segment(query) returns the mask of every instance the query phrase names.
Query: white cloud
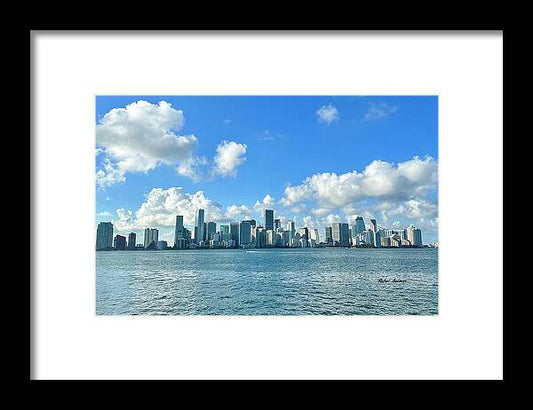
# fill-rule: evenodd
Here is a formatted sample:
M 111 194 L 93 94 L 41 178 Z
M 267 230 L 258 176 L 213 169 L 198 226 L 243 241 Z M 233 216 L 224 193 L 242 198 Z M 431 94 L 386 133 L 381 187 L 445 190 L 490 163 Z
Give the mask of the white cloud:
M 225 176 L 235 176 L 237 172 L 237 168 L 247 159 L 244 156 L 247 149 L 247 145 L 238 143 L 233 141 L 227 141 L 225 140 L 217 146 L 216 150 L 217 154 L 213 159 L 214 162 L 213 173 Z
M 331 214 L 327 216 L 325 220 L 328 224 L 337 223 L 341 222 L 341 218 L 339 215 L 333 214 Z
M 438 212 L 438 208 L 437 204 L 425 200 L 417 199 L 413 199 L 398 203 L 384 201 L 379 203 L 375 208 L 380 211 L 381 219 L 385 222 L 389 222 L 391 219 L 399 216 L 404 218 L 420 220 L 431 219 L 436 217 Z
M 274 207 L 275 203 L 275 199 L 270 194 L 266 194 L 262 201 L 257 200 L 253 207 L 255 211 L 260 212 L 264 210 L 265 209 L 271 209 Z
M 289 209 L 291 213 L 298 214 L 305 212 L 307 209 L 307 208 L 306 204 L 300 204 L 292 206 L 290 209 Z
M 108 211 L 105 211 L 97 213 L 97 216 L 100 217 L 107 217 L 112 216 L 112 213 Z
M 121 208 L 116 210 L 117 217 L 114 221 L 115 233 L 126 234 L 132 231 L 141 235 L 145 228 L 158 228 L 162 232 L 172 232 L 175 225 L 175 215 L 184 215 L 184 224 L 190 228 L 194 226 L 196 210 L 205 209 L 205 221 L 213 221 L 219 223 L 228 223 L 232 221 L 239 221 L 251 217 L 251 210 L 244 205 L 230 205 L 225 209 L 218 203 L 205 196 L 203 190 L 195 193 L 187 193 L 180 187 L 172 187 L 167 189 L 157 188 L 152 189 L 146 196 L 145 200 L 136 211 Z M 173 241 L 172 235 L 162 239 Z
M 232 120 L 228 119 L 224 119 L 223 122 L 224 125 L 228 125 L 232 123 Z
M 316 216 L 321 216 L 325 215 L 332 210 L 330 209 L 332 208 L 316 208 L 311 210 L 311 213 Z
M 436 187 L 437 179 L 437 162 L 431 157 L 423 158 L 415 157 L 411 160 L 401 163 L 396 166 L 392 163 L 376 160 L 371 163 L 360 174 L 356 171 L 343 174 L 329 173 L 319 173 L 305 179 L 301 185 L 285 188 L 284 195 L 280 202 L 287 206 L 306 201 L 314 201 L 322 208 L 332 208 L 345 206 L 354 202 L 370 198 L 393 199 L 401 199 L 406 200 L 423 194 L 430 189 Z
M 178 164 L 182 161 L 190 160 L 198 144 L 197 138 L 193 135 L 182 136 L 174 133 L 184 125 L 184 116 L 182 111 L 174 109 L 169 102 L 162 101 L 157 104 L 152 104 L 146 101 L 141 100 L 130 104 L 123 108 L 114 108 L 105 114 L 96 127 L 96 142 L 99 149 L 105 153 L 106 161 L 103 168 L 97 171 L 97 182 L 99 187 L 103 188 L 125 180 L 125 175 L 130 172 L 147 172 L 162 164 L 168 165 Z
M 381 103 L 370 103 L 369 110 L 363 115 L 363 120 L 368 121 L 383 119 L 388 117 L 394 114 L 398 111 L 399 107 L 396 105 L 383 102 Z
M 188 177 L 197 182 L 203 179 L 204 177 L 203 167 L 209 163 L 209 160 L 205 157 L 195 156 L 181 162 L 176 169 L 176 172 L 180 175 Z
M 316 112 L 319 121 L 328 124 L 328 125 L 335 121 L 339 120 L 339 116 L 337 108 L 334 105 L 330 104 L 328 106 L 324 105 L 319 108 Z

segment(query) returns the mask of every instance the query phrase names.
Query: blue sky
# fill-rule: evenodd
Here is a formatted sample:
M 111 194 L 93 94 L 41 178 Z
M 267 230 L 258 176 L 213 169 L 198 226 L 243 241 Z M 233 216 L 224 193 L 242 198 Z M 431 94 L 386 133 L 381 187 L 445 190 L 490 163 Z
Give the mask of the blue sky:
M 134 231 L 141 232 L 144 227 L 159 227 L 163 237 L 171 239 L 173 212 L 183 212 L 189 222 L 195 207 L 207 205 L 206 219 L 221 222 L 250 216 L 260 220 L 261 210 L 266 206 L 274 208 L 281 218 L 321 229 L 333 220 L 350 221 L 359 214 L 366 218 L 375 217 L 380 225 L 401 227 L 413 224 L 422 228 L 425 244 L 437 239 L 438 98 L 433 96 L 97 96 L 96 101 L 96 118 L 97 222 L 113 220 L 117 232 Z

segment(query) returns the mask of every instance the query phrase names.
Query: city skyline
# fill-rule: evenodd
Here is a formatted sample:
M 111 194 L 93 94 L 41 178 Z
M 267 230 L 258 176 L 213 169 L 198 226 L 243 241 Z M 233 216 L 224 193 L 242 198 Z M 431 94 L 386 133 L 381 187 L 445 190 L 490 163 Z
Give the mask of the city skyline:
M 438 155 L 437 132 L 437 97 L 426 96 L 406 97 L 208 97 L 134 96 L 122 97 L 104 96 L 96 99 L 96 224 L 107 221 L 113 222 L 115 233 L 127 237 L 132 232 L 136 234 L 137 243 L 141 243 L 146 228 L 158 229 L 159 239 L 174 245 L 176 216 L 183 216 L 182 225 L 188 229 L 195 226 L 196 210 L 205 209 L 205 222 L 215 222 L 218 226 L 248 219 L 263 221 L 265 209 L 272 209 L 283 228 L 289 220 L 325 236 L 325 228 L 339 222 L 354 224 L 360 215 L 366 220 L 375 219 L 391 229 L 415 225 L 423 230 L 425 244 L 438 241 L 438 211 L 437 184 Z
M 438 247 L 438 241 L 428 245 L 423 243 L 422 231 L 413 225 L 400 229 L 389 229 L 379 225 L 375 219 L 370 219 L 367 226 L 361 216 L 357 217 L 354 223 L 338 222 L 325 227 L 322 241 L 318 228 L 311 229 L 305 226 L 297 228 L 294 221 L 287 221 L 286 228 L 282 227 L 280 219 L 274 219 L 275 213 L 270 209 L 265 209 L 262 224 L 253 219 L 218 225 L 212 221 L 204 222 L 205 210 L 199 208 L 196 212 L 195 226 L 188 230 L 183 224 L 183 215 L 176 215 L 174 244 L 170 245 L 167 241 L 158 239 L 158 228 L 145 228 L 143 244 L 135 245 L 136 234 L 132 232 L 127 237 L 117 234 L 113 237 L 113 226 L 111 222 L 100 222 L 97 229 L 96 250 L 103 250 L 156 250 L 196 248 L 270 248 L 274 247 L 283 248 L 348 247 L 395 248 L 408 247 Z

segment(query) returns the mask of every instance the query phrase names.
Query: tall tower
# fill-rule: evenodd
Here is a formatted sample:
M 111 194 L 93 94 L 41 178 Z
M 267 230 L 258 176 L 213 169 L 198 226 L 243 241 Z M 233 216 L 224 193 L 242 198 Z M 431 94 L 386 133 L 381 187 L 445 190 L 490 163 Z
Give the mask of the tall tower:
M 136 248 L 136 233 L 132 232 L 128 235 L 127 247 L 131 250 Z
M 264 212 L 264 226 L 265 230 L 274 230 L 274 210 L 269 209 L 265 209 Z
M 198 209 L 195 220 L 195 228 L 196 226 L 195 232 L 197 235 L 195 238 L 195 243 L 199 243 L 203 240 L 204 236 L 204 210 L 202 209 Z
M 175 230 L 175 235 L 174 246 L 176 247 L 178 242 L 180 239 L 184 239 L 184 232 L 183 227 L 184 229 L 183 222 L 183 216 L 181 215 L 177 215 L 176 217 Z
M 374 246 L 376 247 L 380 247 L 381 241 L 379 231 L 378 233 L 377 223 L 375 219 L 370 219 L 370 230 L 372 231 Z
M 100 222 L 97 229 L 96 249 L 108 249 L 112 248 L 113 244 L 113 224 L 110 222 Z

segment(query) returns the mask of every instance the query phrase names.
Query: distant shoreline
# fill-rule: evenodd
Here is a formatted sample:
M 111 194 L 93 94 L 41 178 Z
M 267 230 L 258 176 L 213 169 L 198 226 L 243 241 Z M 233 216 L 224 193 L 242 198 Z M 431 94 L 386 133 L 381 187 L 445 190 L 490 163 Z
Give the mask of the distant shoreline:
M 97 252 L 151 252 L 174 251 L 193 251 L 197 250 L 204 251 L 219 251 L 224 250 L 247 251 L 262 251 L 285 250 L 299 250 L 304 249 L 308 250 L 327 249 L 372 249 L 370 250 L 391 249 L 397 250 L 404 249 L 438 249 L 438 247 L 427 246 L 417 247 L 409 247 L 405 246 L 403 247 L 328 247 L 276 247 L 254 248 L 186 248 L 176 249 L 172 248 L 162 249 L 127 249 L 123 250 L 109 249 L 96 249 Z

